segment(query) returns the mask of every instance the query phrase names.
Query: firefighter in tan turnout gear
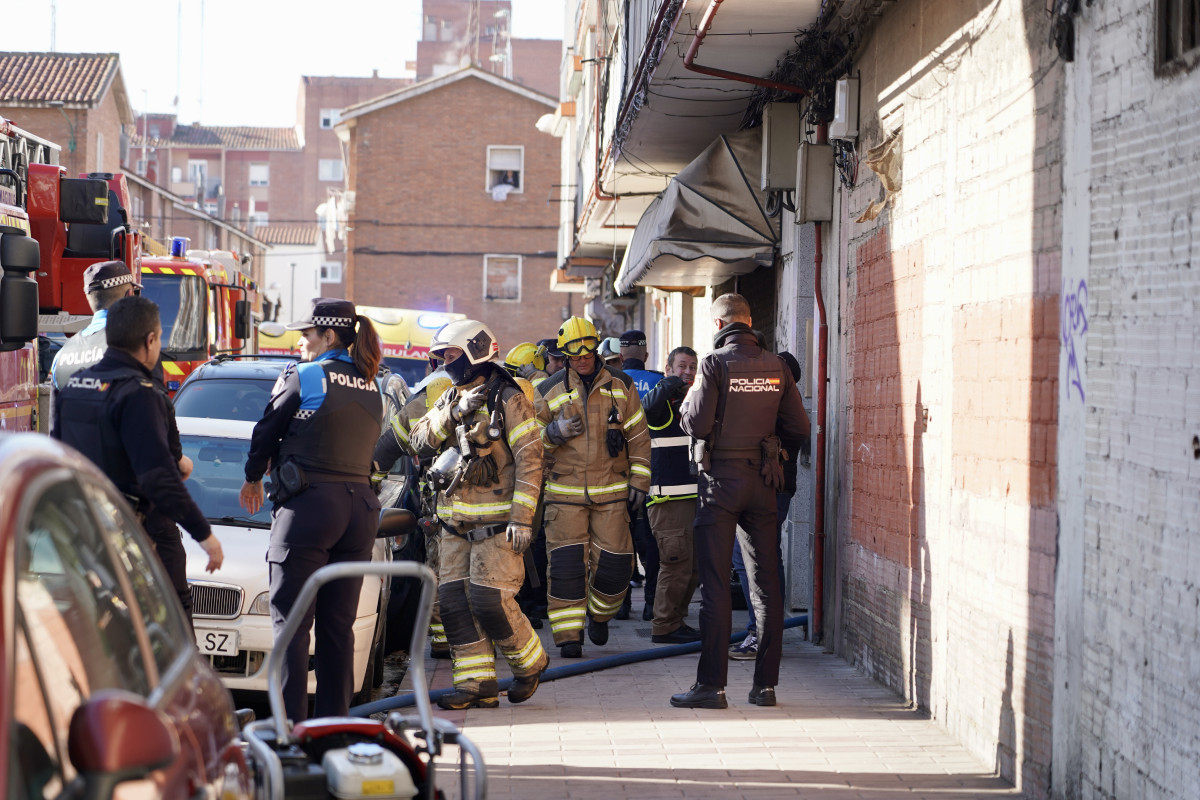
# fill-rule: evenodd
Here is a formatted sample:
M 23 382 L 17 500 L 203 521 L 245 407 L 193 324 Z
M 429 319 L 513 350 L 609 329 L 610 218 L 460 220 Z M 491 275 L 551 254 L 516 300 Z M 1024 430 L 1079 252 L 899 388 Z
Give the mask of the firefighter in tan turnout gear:
M 531 402 L 500 365 L 498 344 L 489 327 L 471 319 L 446 324 L 435 336 L 429 353 L 444 359 L 446 373 L 454 384 L 410 431 L 411 444 L 418 450 L 430 449 L 439 453 L 426 476 L 439 490 L 436 513 L 442 526 L 438 593 L 442 620 L 452 650 L 454 691 L 438 699 L 443 709 L 494 708 L 499 704 L 494 650 L 498 646 L 515 676 L 507 697 L 516 704 L 533 695 L 549 659 L 514 597 L 524 580 L 524 552 L 534 537 L 531 525 L 539 496 L 543 455 L 540 433 Z
M 555 642 L 564 658 L 580 658 L 586 614 L 589 639 L 598 646 L 607 643 L 609 621 L 621 606 L 634 567 L 628 508 L 640 506 L 649 487 L 650 438 L 638 394 L 631 379 L 617 368 L 603 365 L 595 354 L 600 340 L 591 321 L 571 316 L 558 331 L 558 345 L 569 360 L 568 367 L 539 383 L 535 402 L 549 465 L 544 488 L 544 514 L 548 559 L 548 613 Z

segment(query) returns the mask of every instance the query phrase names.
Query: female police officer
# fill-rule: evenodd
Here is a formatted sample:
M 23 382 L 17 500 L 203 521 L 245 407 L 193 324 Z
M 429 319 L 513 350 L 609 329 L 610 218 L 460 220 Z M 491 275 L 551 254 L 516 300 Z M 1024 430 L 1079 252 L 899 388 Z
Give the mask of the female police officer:
M 380 504 L 369 484 L 373 448 L 382 426 L 383 404 L 374 379 L 381 357 L 380 341 L 372 325 L 349 301 L 317 298 L 309 317 L 286 327 L 301 331 L 301 364 L 290 364 L 279 378 L 262 417 L 254 429 L 239 500 L 253 514 L 263 505 L 262 475 L 271 466 L 273 523 L 268 553 L 271 615 L 278 636 L 306 578 L 328 563 L 369 560 L 377 528 Z M 317 687 L 314 713 L 319 717 L 347 714 L 353 690 L 353 626 L 361 587 L 361 580 L 339 580 L 320 589 L 314 608 L 304 609 L 300 632 L 287 646 L 283 676 L 283 696 L 288 717 L 297 722 L 307 718 L 308 633 L 315 613 Z

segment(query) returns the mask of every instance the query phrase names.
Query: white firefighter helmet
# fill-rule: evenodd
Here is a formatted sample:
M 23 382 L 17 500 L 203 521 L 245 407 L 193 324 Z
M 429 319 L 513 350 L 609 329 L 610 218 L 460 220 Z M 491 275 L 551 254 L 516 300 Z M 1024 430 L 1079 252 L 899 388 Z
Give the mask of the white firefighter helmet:
M 481 322 L 467 319 L 454 321 L 445 325 L 436 332 L 429 347 L 430 355 L 443 359 L 445 351 L 452 346 L 461 349 L 469 364 L 474 366 L 482 363 L 499 359 L 499 344 L 490 327 Z

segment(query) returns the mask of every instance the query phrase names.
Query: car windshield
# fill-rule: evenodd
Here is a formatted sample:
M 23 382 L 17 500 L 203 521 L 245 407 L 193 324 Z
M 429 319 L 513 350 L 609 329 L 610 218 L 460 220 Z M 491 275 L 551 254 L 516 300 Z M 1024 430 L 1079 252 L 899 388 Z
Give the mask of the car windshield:
M 256 515 L 249 515 L 239 504 L 239 492 L 245 480 L 244 467 L 249 447 L 248 439 L 186 434 L 181 436 L 183 452 L 193 461 L 193 472 L 185 483 L 191 495 L 210 522 L 246 525 L 250 527 L 269 528 L 271 524 L 271 504 L 267 503 Z
M 206 283 L 201 277 L 195 276 L 142 273 L 142 295 L 152 300 L 158 305 L 163 329 L 162 334 L 163 350 L 169 353 L 179 353 L 203 348 L 206 340 Z
M 195 380 L 185 383 L 173 400 L 177 416 L 254 421 L 261 419 L 276 380 L 255 379 L 215 379 Z
M 426 360 L 385 356 L 384 362 L 391 371 L 401 376 L 409 386 L 414 386 L 424 378 L 426 373 L 428 364 Z

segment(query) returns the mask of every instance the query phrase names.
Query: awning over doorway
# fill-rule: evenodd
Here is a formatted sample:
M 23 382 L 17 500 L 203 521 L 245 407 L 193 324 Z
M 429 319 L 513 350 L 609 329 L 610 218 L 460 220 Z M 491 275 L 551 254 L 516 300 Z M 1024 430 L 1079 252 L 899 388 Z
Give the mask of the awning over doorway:
M 766 192 L 759 190 L 761 165 L 761 129 L 752 129 L 720 137 L 672 179 L 668 187 L 654 200 L 638 222 L 614 286 L 623 295 L 636 286 L 675 288 L 713 285 L 772 263 L 779 238 L 779 219 L 766 216 Z

